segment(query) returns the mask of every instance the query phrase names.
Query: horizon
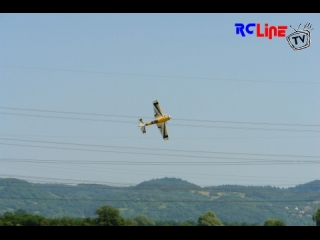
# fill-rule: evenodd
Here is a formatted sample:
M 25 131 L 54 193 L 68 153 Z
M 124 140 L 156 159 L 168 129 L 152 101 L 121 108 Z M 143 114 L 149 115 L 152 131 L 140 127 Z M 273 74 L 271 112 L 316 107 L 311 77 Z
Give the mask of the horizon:
M 294 186 L 290 186 L 282 187 L 270 185 L 252 185 L 232 184 L 211 185 L 203 186 L 201 186 L 181 178 L 169 177 L 157 178 L 153 179 L 145 180 L 135 185 L 126 185 L 122 186 L 117 185 L 117 183 L 109 183 L 83 182 L 74 183 L 66 182 L 48 182 L 34 181 L 21 178 L 7 177 L 6 178 L 0 177 L 0 180 L 11 179 L 25 181 L 32 184 L 58 184 L 71 186 L 86 185 L 100 185 L 114 187 L 122 188 L 126 188 L 135 187 L 141 184 L 141 183 L 150 182 L 154 180 L 165 180 L 163 179 L 179 180 L 187 182 L 189 184 L 193 184 L 199 187 L 204 188 L 216 187 L 225 186 L 230 186 L 251 187 L 268 187 L 284 189 L 294 188 L 301 185 L 305 185 L 310 183 L 319 181 L 320 183 L 320 179 L 317 179 L 310 181 L 298 184 Z

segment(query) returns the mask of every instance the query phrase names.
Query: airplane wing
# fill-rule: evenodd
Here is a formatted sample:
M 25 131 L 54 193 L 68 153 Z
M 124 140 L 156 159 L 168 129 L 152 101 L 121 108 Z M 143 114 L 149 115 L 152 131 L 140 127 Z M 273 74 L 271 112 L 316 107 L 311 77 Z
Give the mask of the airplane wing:
M 153 102 L 154 110 L 154 116 L 155 118 L 159 118 L 159 117 L 163 116 L 162 110 L 158 102 L 158 100 L 156 100 Z
M 165 123 L 161 123 L 157 125 L 160 132 L 164 140 L 169 140 L 167 126 L 168 125 L 164 122 Z

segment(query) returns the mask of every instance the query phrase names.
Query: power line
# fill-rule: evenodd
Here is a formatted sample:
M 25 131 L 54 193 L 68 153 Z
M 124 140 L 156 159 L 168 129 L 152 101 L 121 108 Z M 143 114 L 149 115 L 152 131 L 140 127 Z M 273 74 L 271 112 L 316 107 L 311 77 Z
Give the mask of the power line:
M 105 160 L 99 161 L 81 160 L 73 161 L 75 160 L 70 161 L 64 160 L 51 160 L 29 159 L 20 159 L 0 158 L 0 162 L 18 163 L 16 162 L 25 163 L 32 163 L 55 164 L 74 164 L 78 165 L 79 164 L 87 164 L 91 165 L 98 164 L 98 165 L 102 164 L 119 165 L 181 165 L 185 166 L 194 165 L 198 166 L 209 165 L 260 165 L 273 163 L 274 164 L 320 164 L 320 160 L 318 161 L 289 161 L 279 160 L 257 159 L 251 159 L 255 161 L 238 162 L 240 161 L 232 162 L 225 162 L 227 161 L 221 162 L 157 162 L 151 161 L 153 162 L 147 161 L 143 162 L 141 161 L 137 162 L 125 161 L 109 161 Z M 171 155 L 174 156 L 176 155 Z
M 213 120 L 193 119 L 187 119 L 175 118 L 174 120 L 194 122 L 194 121 L 199 122 L 207 122 L 222 123 L 243 124 L 249 124 L 270 125 L 275 125 L 292 126 L 296 126 L 315 127 L 320 127 L 320 125 L 318 124 L 298 124 L 278 123 L 257 122 L 249 122 L 231 121 Z M 107 114 L 95 113 L 87 113 L 79 112 L 59 111 L 43 110 L 39 109 L 35 109 L 17 108 L 4 107 L 0 107 L 0 109 L 6 109 L 13 110 L 26 111 L 47 112 L 55 113 L 70 114 L 84 115 L 101 116 L 113 117 L 132 118 L 136 118 L 134 119 L 141 118 L 150 118 L 150 115 L 149 117 L 143 116 L 138 116 L 118 115 Z
M 123 182 L 119 183 L 121 182 L 97 181 L 96 181 L 93 183 L 85 183 L 85 182 L 81 180 L 69 179 L 63 179 L 44 177 L 36 177 L 24 176 L 10 175 L 6 174 L 2 174 L 0 175 L 5 176 L 8 178 L 25 178 L 29 179 L 46 181 L 51 181 L 50 183 L 53 184 L 57 184 L 52 182 L 52 180 L 56 180 L 61 181 L 61 180 L 65 181 L 69 181 L 69 183 L 64 182 L 67 184 L 74 184 L 74 182 L 78 182 L 78 184 L 95 184 L 104 185 L 108 184 L 117 185 L 121 185 L 120 187 L 125 187 L 123 186 L 130 187 L 137 184 L 133 183 Z M 32 180 L 28 180 L 30 181 Z M 118 187 L 120 186 L 116 186 Z
M 137 187 L 141 188 L 142 186 L 140 184 L 132 183 L 116 182 L 112 182 L 96 181 L 91 183 L 87 183 L 82 180 L 68 179 L 63 179 L 44 177 L 35 177 L 25 176 L 9 175 L 5 174 L 5 175 L 1 174 L 2 176 L 6 176 L 8 178 L 26 178 L 30 180 L 31 178 L 34 182 L 35 180 L 42 181 L 51 181 L 48 183 L 53 184 L 75 184 L 75 182 L 78 182 L 78 184 L 98 185 L 103 185 L 112 187 L 113 188 L 118 187 L 120 186 L 112 186 L 106 184 L 118 185 L 122 185 L 120 187 Z M 237 185 L 238 187 L 231 185 L 233 187 L 223 185 L 217 186 L 212 186 L 210 185 L 205 187 L 195 186 L 200 188 L 200 190 L 224 190 L 222 189 L 229 190 L 239 190 L 240 188 L 247 189 L 251 188 L 251 189 L 255 191 L 258 190 L 254 188 L 260 188 L 264 186 L 245 186 Z M 305 189 L 305 187 L 301 187 L 300 185 L 295 184 L 293 188 L 296 189 Z M 320 184 L 318 183 L 307 183 L 308 186 L 320 186 Z M 54 180 L 59 181 L 63 180 L 64 181 L 68 181 L 70 182 L 57 183 L 53 183 L 52 181 Z M 151 184 L 150 185 L 143 183 L 143 187 L 146 187 L 155 186 Z M 285 184 L 285 186 L 291 186 L 294 184 Z M 278 187 L 278 190 L 283 190 L 285 191 L 290 189 L 279 189 Z M 10 186 L 15 184 L 11 183 L 10 182 Z M 262 189 L 257 189 L 260 190 Z
M 81 70 L 61 69 L 55 68 L 51 68 L 29 67 L 21 66 L 5 65 L 1 64 L 0 66 L 2 67 L 21 68 L 31 69 L 42 70 L 57 71 L 74 72 L 96 73 L 112 75 L 137 76 L 135 77 L 153 77 L 166 78 L 187 79 L 194 80 L 192 79 L 201 80 L 222 81 L 227 81 L 246 82 L 275 83 L 287 83 L 308 84 L 320 84 L 320 83 L 316 82 L 303 82 L 281 81 L 266 81 L 260 80 L 238 79 L 232 79 L 214 78 L 200 77 L 172 76 L 166 75 L 144 74 L 125 73 L 107 72 L 101 71 Z
M 292 129 L 278 129 L 262 128 L 258 128 L 238 127 L 229 127 L 217 126 L 197 125 L 174 124 L 172 124 L 171 122 L 170 125 L 188 127 L 210 128 L 232 129 L 252 130 L 258 130 L 277 131 L 281 131 L 300 132 L 320 132 L 320 130 L 312 130 Z M 33 117 L 48 118 L 66 119 L 77 120 L 95 121 L 106 122 L 125 123 L 135 124 L 133 123 L 135 122 L 128 122 L 116 120 L 110 120 L 94 119 L 78 118 L 64 117 L 36 115 L 26 114 L 6 113 L 0 112 L 0 114 L 7 115 L 27 116 Z
M 20 139 L 4 138 L 0 138 L 1 140 L 12 141 L 34 142 L 41 143 L 57 144 L 74 145 L 82 146 L 95 147 L 111 148 L 126 149 L 136 149 L 140 150 L 159 151 L 180 152 L 204 153 L 215 154 L 222 154 L 241 155 L 245 155 L 262 156 L 266 156 L 287 157 L 308 158 L 315 158 L 320 159 L 320 156 L 316 156 L 296 155 L 272 154 L 263 154 L 253 153 L 233 152 L 229 152 L 211 151 L 191 150 L 175 149 L 153 148 L 131 147 L 114 146 L 110 145 L 88 144 L 64 142 L 45 141 L 43 140 L 39 141 L 26 139 Z M 230 159 L 236 159 L 234 158 L 227 158 Z M 238 159 L 240 158 L 235 158 Z M 267 159 L 262 159 L 265 160 Z
M 100 169 L 104 174 L 105 176 L 105 173 L 115 173 L 126 176 L 129 174 L 135 174 L 135 176 L 138 170 L 134 170 L 130 169 L 120 170 L 120 172 L 108 171 L 111 170 L 108 166 L 107 170 L 103 169 L 102 169 L 100 165 L 98 170 L 94 169 L 88 169 L 87 167 L 84 169 L 76 169 L 72 166 L 73 173 L 77 170 L 83 171 L 86 172 L 94 172 L 96 176 Z M 265 181 L 254 180 L 250 179 L 234 179 L 234 177 L 240 177 L 238 176 L 233 175 L 232 178 L 227 178 L 228 181 L 232 180 L 232 181 L 236 180 L 238 182 L 239 180 L 248 182 L 252 183 L 253 181 L 256 185 L 257 182 L 264 182 L 265 184 Z M 54 170 L 57 170 L 57 168 L 69 169 L 64 167 L 58 166 L 48 166 L 50 168 L 50 174 L 52 174 Z M 282 187 L 287 186 L 294 186 L 297 184 L 289 183 L 291 184 L 286 183 L 289 181 L 283 181 L 282 179 L 281 184 Z M 201 178 L 209 181 L 209 180 L 213 179 L 217 180 L 222 180 L 221 178 L 203 177 Z M 148 175 L 153 177 L 153 178 L 157 175 L 153 174 L 140 173 L 139 175 Z M 29 178 L 31 177 L 17 176 L 13 176 L 16 178 L 21 178 L 21 177 L 25 178 Z M 196 175 L 206 175 L 213 176 L 212 174 L 193 174 Z M 40 165 L 37 165 L 38 169 L 40 167 L 42 168 L 47 166 Z M 309 184 L 312 185 L 319 185 L 318 183 L 314 184 L 314 183 Z M 268 181 L 268 185 L 272 184 L 272 182 Z M 42 173 L 46 174 L 45 171 L 41 170 Z M 201 185 L 201 187 L 207 187 L 211 185 L 205 186 Z M 161 179 L 165 176 L 161 175 L 160 177 Z M 77 180 L 75 181 L 82 182 L 84 181 Z M 59 181 L 63 180 L 60 177 Z M 198 177 L 191 177 L 194 178 L 200 178 Z M 129 173 L 124 171 L 130 171 Z M 153 172 L 154 172 L 158 173 L 159 172 L 154 171 Z M 151 170 L 147 172 L 152 172 Z M 102 182 L 102 184 L 106 184 L 104 183 Z M 24 164 L 28 164 L 28 161 L 27 163 Z M 21 164 L 18 165 L 21 166 Z M 115 169 L 118 170 L 120 169 Z
M 165 154 L 143 153 L 132 152 L 112 151 L 98 150 L 84 149 L 68 148 L 56 147 L 38 146 L 30 145 L 14 144 L 0 143 L 0 145 L 19 146 L 33 147 L 40 148 L 47 148 L 54 149 L 71 150 L 88 151 L 99 152 L 103 152 L 122 153 L 126 154 L 149 155 L 166 156 L 177 157 L 181 157 L 198 158 L 217 159 L 215 158 L 222 159 L 239 159 L 241 158 L 236 158 L 214 157 L 195 156 L 185 155 L 175 155 Z M 260 159 L 250 159 L 256 161 L 238 162 L 213 162 L 209 164 L 214 165 L 261 165 L 280 164 L 288 164 L 292 165 L 293 163 L 296 164 L 320 164 L 320 162 L 318 161 L 288 161 L 280 160 Z M 159 162 L 141 163 L 137 162 L 135 163 L 131 162 L 131 164 L 139 165 L 175 165 L 180 164 L 182 163 L 164 162 Z M 195 165 L 201 165 L 200 161 Z M 183 163 L 184 166 L 188 165 L 187 163 Z M 119 162 L 114 162 L 119 164 L 121 162 L 117 161 Z M 123 163 L 127 165 L 129 163 Z M 204 164 L 208 164 L 210 163 L 206 163 Z M 104 162 L 99 163 L 100 164 Z M 90 162 L 93 163 L 95 162 Z
M 0 136 L 12 136 L 33 137 L 38 137 L 59 138 L 84 138 L 89 139 L 87 138 L 96 139 L 150 139 L 157 140 L 160 138 L 156 137 L 151 138 L 139 137 L 128 137 L 130 136 L 124 137 L 110 137 L 106 136 L 102 137 L 95 136 L 97 137 L 91 136 L 69 136 L 63 135 L 65 136 L 59 135 L 61 136 L 55 135 L 56 136 L 48 135 L 44 135 L 24 134 L 0 134 Z M 203 138 L 181 138 L 171 137 L 171 139 L 188 140 L 197 140 L 201 139 L 206 140 L 210 140 L 219 139 L 217 140 L 226 139 L 233 139 L 231 140 L 238 139 L 281 139 L 281 138 L 285 139 L 306 138 L 320 138 L 320 136 L 303 136 L 301 137 L 231 137 Z
M 101 71 L 81 70 L 77 70 L 63 69 L 51 68 L 29 67 L 21 66 L 5 65 L 1 64 L 0 66 L 3 67 L 9 67 L 14 68 L 42 70 L 57 71 L 76 72 L 91 73 L 95 73 L 113 75 L 138 76 L 136 77 L 148 77 L 169 78 L 182 79 L 197 80 L 201 80 L 222 81 L 232 81 L 241 82 L 272 83 L 282 83 L 303 84 L 320 84 L 320 83 L 316 82 L 309 82 L 287 81 L 268 81 L 256 80 L 234 79 L 210 78 L 201 77 L 197 77 L 175 76 L 163 75 L 141 74 L 122 73 L 108 72 Z
M 214 174 L 214 176 L 221 177 L 228 177 L 226 178 L 230 179 L 230 177 L 249 178 L 259 178 L 259 179 L 263 178 L 282 179 L 300 179 L 308 180 L 310 181 L 315 179 L 313 178 L 305 178 L 293 177 L 295 178 L 289 177 L 279 177 L 261 176 L 262 175 L 256 176 L 252 176 L 248 175 L 244 176 L 234 175 L 235 174 L 229 175 L 228 174 L 220 175 Z M 183 174 L 191 175 L 212 176 L 212 174 L 208 174 L 204 173 L 199 174 L 192 172 L 193 173 L 184 172 Z M 148 172 L 159 173 L 172 174 L 176 174 L 176 172 L 160 171 L 156 171 L 148 170 Z M 130 169 L 121 169 L 121 172 L 125 171 L 138 172 L 145 172 L 144 170 Z M 24 177 L 26 176 L 7 175 L 4 176 L 8 176 L 13 177 L 11 176 L 18 177 Z M 206 177 L 205 179 L 218 179 L 216 178 L 210 178 Z M 108 168 L 108 170 L 120 170 L 118 169 L 112 169 Z M 25 159 L 15 159 L 18 160 L 27 160 Z M 36 160 L 41 160 L 39 159 L 33 159 Z M 65 161 L 69 161 L 67 160 L 62 160 Z M 254 180 L 255 182 L 258 180 Z M 88 170 L 87 167 L 86 170 Z M 194 178 L 196 177 L 191 177 Z M 245 179 L 240 179 L 243 180 Z
M 37 117 L 46 118 L 52 118 L 63 119 L 80 120 L 91 121 L 108 122 L 124 123 L 128 123 L 132 124 L 135 122 L 130 122 L 115 120 L 96 119 L 79 118 L 69 117 L 49 116 L 38 115 L 26 114 L 10 113 L 6 113 L 0 112 L 0 114 L 7 115 L 25 116 Z
M 70 201 L 91 201 L 96 202 L 94 201 L 115 202 L 135 202 L 160 203 L 158 202 L 164 203 L 168 203 L 172 202 L 173 203 L 177 202 L 186 203 L 213 203 L 211 204 L 218 203 L 270 203 L 283 202 L 287 203 L 292 202 L 315 202 L 320 200 L 318 199 L 311 199 L 289 200 L 241 200 L 243 201 L 235 200 L 200 200 L 148 200 L 139 200 L 111 199 L 79 199 L 81 198 L 75 199 L 77 198 L 68 199 L 56 198 L 58 199 L 50 198 L 24 198 L 15 197 L 17 198 L 11 197 L 0 197 L 0 199 L 15 200 L 52 200 L 57 201 L 55 200 Z
M 91 184 L 83 183 L 72 186 L 73 185 L 61 185 L 64 183 L 29 183 L 33 185 L 13 184 L 8 185 L 0 184 L 1 187 L 11 188 L 13 187 L 22 188 L 20 187 L 27 188 L 34 188 L 57 189 L 65 189 L 80 190 L 81 188 L 85 190 L 100 190 L 133 191 L 154 191 L 152 190 L 160 191 L 158 190 L 165 191 L 176 191 L 196 193 L 205 192 L 210 192 L 210 191 L 227 193 L 234 194 L 242 194 L 249 195 L 246 197 L 251 197 L 250 195 L 261 194 L 266 194 L 269 196 L 277 196 L 283 194 L 288 194 L 287 198 L 288 197 L 292 197 L 292 195 L 301 194 L 301 192 L 295 192 L 295 190 L 305 189 L 303 188 L 295 188 L 291 190 L 284 189 L 272 189 L 271 191 L 280 191 L 277 193 L 271 193 L 270 191 L 262 189 L 252 189 L 243 187 L 239 186 L 239 188 L 218 188 L 210 187 L 204 188 L 188 187 L 184 188 L 170 187 L 148 186 L 129 186 L 131 187 L 123 186 L 91 186 L 96 184 Z M 308 193 L 309 196 L 312 195 L 315 197 L 320 197 L 319 192 L 313 193 Z M 43 186 L 36 186 L 41 184 Z M 48 184 L 49 186 L 45 186 Z M 291 191 L 293 192 L 287 192 Z
M 85 113 L 77 112 L 59 111 L 44 110 L 36 109 L 32 109 L 18 108 L 0 107 L 0 109 L 8 109 L 13 110 L 28 111 L 45 112 L 58 113 L 69 114 L 86 115 L 100 116 L 115 117 L 131 118 L 135 118 L 136 119 L 142 117 L 140 116 L 136 116 L 118 115 L 103 114 L 93 113 Z M 146 118 L 145 116 L 144 118 Z
M 232 175 L 220 175 L 214 174 L 214 176 L 219 177 L 227 177 L 228 180 L 236 180 L 234 179 L 232 178 L 236 177 L 243 178 L 250 178 L 250 180 L 246 179 L 242 179 L 241 180 L 242 181 L 252 181 L 256 182 L 260 180 L 252 180 L 252 178 L 260 178 L 258 179 L 264 178 L 281 179 L 287 179 L 289 178 L 287 177 L 273 177 L 267 176 L 269 177 L 263 176 L 258 176 L 260 177 L 247 175 L 246 176 Z M 195 173 L 196 172 L 188 173 L 184 172 L 183 175 L 194 175 L 199 176 L 197 175 L 206 176 L 211 176 L 209 177 L 202 177 L 202 179 L 213 179 L 218 180 L 216 179 L 222 180 L 219 178 L 211 178 L 212 174 L 207 174 L 203 173 L 199 174 Z M 125 174 L 129 174 L 123 171 L 138 172 L 146 172 L 142 170 L 132 169 L 122 169 L 120 173 Z M 148 170 L 148 173 L 155 173 L 160 174 L 158 173 L 172 174 L 176 174 L 176 172 L 160 171 L 156 171 Z M 13 160 L 13 162 L 16 160 L 34 160 L 38 161 L 43 159 L 6 159 L 9 160 Z M 295 180 L 298 179 L 310 180 L 308 181 L 314 180 L 314 178 L 300 178 L 294 177 Z M 110 172 L 109 170 L 120 170 L 118 169 L 111 169 L 109 167 L 107 171 L 103 169 L 103 172 Z M 283 183 L 288 181 L 286 181 L 281 180 L 282 186 L 289 186 L 293 184 L 287 185 L 289 184 L 283 185 Z M 93 169 L 93 170 L 86 168 L 85 171 L 92 171 L 96 172 L 97 171 Z M 153 174 L 149 174 L 139 173 L 139 175 L 143 174 L 144 175 L 149 175 L 156 176 Z M 25 177 L 23 176 L 13 176 L 18 178 L 21 177 Z M 192 178 L 198 178 L 200 177 L 196 177 L 192 176 Z M 61 160 L 65 162 L 69 160 Z M 51 171 L 54 168 L 50 167 Z M 71 169 L 76 170 L 74 167 Z M 85 161 L 86 160 L 79 160 L 81 161 Z M 88 160 L 85 162 L 89 162 L 89 160 Z M 235 179 L 239 181 L 240 179 Z M 41 165 L 41 167 L 45 167 L 43 166 Z M 49 159 L 44 160 L 45 161 Z M 63 168 L 66 169 L 68 168 Z M 134 174 L 136 173 L 131 173 Z M 10 177 L 12 176 L 11 174 Z
M 292 126 L 297 126 L 314 127 L 320 127 L 320 125 L 316 124 L 294 124 L 280 123 L 276 123 L 258 122 L 249 122 L 231 121 L 222 121 L 210 120 L 192 119 L 176 119 L 175 117 L 175 120 L 189 121 L 194 122 L 194 121 L 199 122 L 208 122 L 223 123 L 227 123 L 244 124 L 249 124 L 266 125 L 275 125 Z
M 246 186 L 238 185 L 238 187 L 232 186 L 233 187 L 219 186 L 212 186 L 204 187 L 196 186 L 176 187 L 172 186 L 168 187 L 159 186 L 150 184 L 151 185 L 138 185 L 132 186 L 124 185 L 121 183 L 111 183 L 115 185 L 117 184 L 122 186 L 117 186 L 105 185 L 94 183 L 88 183 L 81 181 L 77 184 L 73 182 L 65 183 L 67 182 L 58 182 L 60 183 L 50 181 L 52 182 L 35 182 L 26 184 L 22 183 L 15 183 L 3 184 L 2 185 L 0 181 L 0 186 L 5 187 L 14 187 L 33 188 L 64 189 L 68 188 L 72 189 L 77 190 L 82 187 L 88 190 L 94 190 L 98 189 L 107 190 L 111 189 L 114 190 L 130 190 L 134 191 L 155 190 L 169 190 L 176 191 L 211 192 L 209 191 L 219 192 L 240 193 L 238 194 L 245 193 L 246 195 L 251 194 L 249 195 L 260 193 L 258 194 L 268 193 L 268 195 L 279 195 L 284 193 L 286 194 L 300 194 L 301 191 L 298 193 L 294 190 L 306 190 L 306 187 L 292 187 L 292 189 L 288 189 L 272 187 L 274 189 L 263 189 L 263 186 Z M 316 196 L 320 196 L 320 184 L 307 184 L 319 188 L 318 192 L 308 192 L 308 194 L 312 194 Z M 279 191 L 276 193 L 270 193 L 270 191 Z
M 33 185 L 17 185 L 13 184 L 7 185 L 0 184 L 1 187 L 12 188 L 12 187 L 23 188 L 58 189 L 83 190 L 88 190 L 86 191 L 95 190 L 105 190 L 126 191 L 126 193 L 130 192 L 151 191 L 170 191 L 189 192 L 193 193 L 208 192 L 212 191 L 217 192 L 230 193 L 230 195 L 239 194 L 239 195 L 244 194 L 249 198 L 256 194 L 265 194 L 268 196 L 278 196 L 282 194 L 287 194 L 287 198 L 290 198 L 295 195 L 301 194 L 301 192 L 294 192 L 296 188 L 290 192 L 286 191 L 282 189 L 272 190 L 275 191 L 282 191 L 284 192 L 273 193 L 267 190 L 259 189 L 231 188 L 224 188 L 226 189 L 221 188 L 213 189 L 215 188 L 208 189 L 186 188 L 171 188 L 165 187 L 167 188 L 152 186 L 154 187 L 145 187 L 147 186 L 140 187 L 136 187 L 102 186 L 99 187 L 95 186 L 83 186 L 84 184 L 73 186 L 57 186 L 58 184 L 52 184 L 53 186 L 45 186 L 45 182 L 42 186 L 35 186 L 42 183 L 36 183 Z M 309 197 L 313 197 L 320 198 L 319 192 L 315 193 L 308 193 Z
M 320 132 L 320 131 L 316 130 L 311 130 L 293 129 L 277 129 L 261 128 L 257 128 L 239 127 L 232 127 L 214 126 L 197 125 L 193 125 L 175 124 L 171 124 L 170 122 L 170 125 L 181 126 L 193 127 L 208 128 L 213 128 L 230 129 L 234 129 L 251 130 L 260 130 L 277 131 L 282 131 L 299 132 Z

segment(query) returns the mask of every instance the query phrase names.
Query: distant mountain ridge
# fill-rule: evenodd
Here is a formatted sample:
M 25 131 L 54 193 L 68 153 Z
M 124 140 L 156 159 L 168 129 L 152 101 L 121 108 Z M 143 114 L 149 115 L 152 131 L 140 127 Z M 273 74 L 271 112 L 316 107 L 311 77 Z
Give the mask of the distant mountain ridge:
M 307 191 L 320 191 L 320 180 L 315 180 L 304 184 L 300 184 L 294 187 L 288 188 L 290 189 L 304 192 Z
M 179 178 L 172 178 L 164 177 L 166 178 L 158 179 L 152 179 L 148 181 L 145 181 L 135 186 L 137 188 L 142 188 L 140 187 L 147 188 L 145 187 L 164 188 L 169 188 L 173 186 L 177 188 L 177 187 L 181 189 L 201 189 L 201 187 L 195 184 L 189 182 L 185 180 L 183 180 Z
M 118 208 L 124 217 L 129 218 L 143 214 L 154 220 L 175 220 L 179 221 L 190 220 L 196 221 L 200 215 L 207 211 L 212 211 L 224 222 L 243 222 L 263 224 L 267 218 L 274 218 L 281 219 L 288 225 L 313 225 L 312 217 L 315 207 L 320 207 L 320 180 L 317 180 L 286 189 L 268 186 L 264 187 L 254 186 L 229 185 L 202 187 L 178 178 L 170 178 L 152 179 L 130 187 L 119 187 L 96 184 L 80 184 L 73 186 L 62 184 L 46 184 L 32 183 L 17 179 L 0 179 L 0 215 L 9 212 L 22 209 L 30 213 L 42 215 L 48 217 L 82 217 L 95 216 L 95 210 L 103 205 L 110 205 Z

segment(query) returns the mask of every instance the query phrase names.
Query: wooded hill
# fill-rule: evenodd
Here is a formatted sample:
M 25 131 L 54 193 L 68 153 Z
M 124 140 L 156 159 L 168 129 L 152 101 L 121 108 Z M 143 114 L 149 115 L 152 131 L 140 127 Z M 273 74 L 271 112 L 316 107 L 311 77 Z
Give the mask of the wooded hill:
M 119 209 L 122 216 L 126 218 L 133 218 L 138 215 L 142 214 L 153 220 L 196 221 L 201 214 L 208 211 L 213 211 L 222 222 L 255 223 L 263 224 L 267 218 L 281 219 L 287 226 L 294 225 L 315 225 L 312 219 L 316 207 L 320 207 L 320 179 L 290 188 L 280 188 L 268 186 L 249 186 L 227 185 L 207 187 L 203 188 L 178 178 L 170 178 L 154 179 L 129 187 L 118 187 L 96 184 L 80 184 L 76 185 L 54 184 L 45 184 L 33 183 L 17 179 L 1 178 L 0 183 L 0 215 L 22 209 L 32 214 L 37 214 L 47 217 L 67 217 L 82 218 L 95 216 L 96 209 L 103 205 L 113 206 Z

